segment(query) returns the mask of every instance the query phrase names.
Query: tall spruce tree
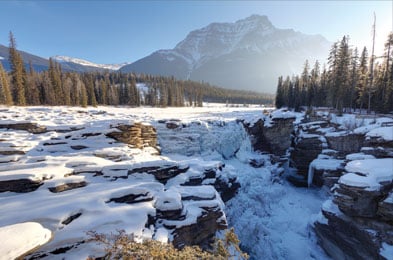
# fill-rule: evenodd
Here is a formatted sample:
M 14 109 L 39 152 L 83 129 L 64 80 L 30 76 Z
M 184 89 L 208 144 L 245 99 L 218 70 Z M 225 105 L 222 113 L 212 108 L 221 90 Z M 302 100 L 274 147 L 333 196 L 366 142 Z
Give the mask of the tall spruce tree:
M 285 93 L 284 92 L 283 79 L 281 75 L 278 80 L 278 84 L 276 93 L 275 104 L 276 107 L 279 108 L 283 107 L 285 103 L 284 98 Z
M 13 105 L 12 95 L 11 94 L 8 76 L 3 67 L 1 61 L 0 63 L 0 104 L 3 104 L 8 106 Z
M 391 32 L 388 36 L 387 40 L 385 43 L 385 55 L 384 53 L 385 58 L 383 70 L 384 70 L 383 81 L 384 94 L 383 97 L 383 111 L 386 112 L 390 112 L 393 108 L 393 32 Z
M 350 68 L 350 82 L 349 87 L 350 85 L 349 94 L 349 104 L 348 104 L 351 111 L 354 109 L 355 99 L 355 95 L 356 87 L 358 83 L 358 58 L 359 60 L 358 52 L 357 48 L 355 48 L 352 53 Z
M 15 105 L 26 105 L 25 89 L 26 87 L 26 72 L 21 54 L 17 51 L 16 46 L 16 41 L 11 31 L 9 34 L 9 60 L 11 67 L 11 77 L 12 77 L 11 81 L 13 88 L 13 97 Z
M 368 52 L 366 47 L 364 47 L 361 54 L 359 62 L 358 72 L 358 76 L 357 93 L 358 99 L 357 97 L 357 102 L 359 106 L 360 111 L 364 108 L 364 104 L 366 104 L 367 100 L 367 95 L 368 75 Z

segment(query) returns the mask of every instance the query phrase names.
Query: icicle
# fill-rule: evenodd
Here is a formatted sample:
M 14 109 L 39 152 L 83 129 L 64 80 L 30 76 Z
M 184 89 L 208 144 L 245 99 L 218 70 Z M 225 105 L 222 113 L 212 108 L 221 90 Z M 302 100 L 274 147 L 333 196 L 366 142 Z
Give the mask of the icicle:
M 308 187 L 310 187 L 312 183 L 314 175 L 314 161 L 312 161 L 309 166 L 308 173 L 308 177 L 307 184 L 308 182 Z

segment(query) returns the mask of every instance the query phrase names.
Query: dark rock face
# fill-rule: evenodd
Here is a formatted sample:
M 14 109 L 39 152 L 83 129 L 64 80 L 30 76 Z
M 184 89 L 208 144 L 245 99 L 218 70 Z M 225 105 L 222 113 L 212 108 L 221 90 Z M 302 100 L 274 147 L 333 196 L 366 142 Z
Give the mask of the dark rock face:
M 284 155 L 291 144 L 291 134 L 293 130 L 293 126 L 294 118 L 274 118 L 269 126 L 265 126 L 262 119 L 259 120 L 252 126 L 245 124 L 244 125 L 251 138 L 251 142 L 255 151 L 266 151 L 275 155 L 279 156 Z
M 218 167 L 209 169 L 205 169 L 205 170 L 202 176 L 190 179 L 181 186 L 194 186 L 201 185 L 204 180 L 210 179 L 214 179 L 214 182 L 212 184 L 217 191 L 220 195 L 222 200 L 226 202 L 235 196 L 240 186 L 239 182 L 238 182 L 236 177 L 225 179 L 221 178 L 217 172 L 222 171 L 222 169 L 226 165 L 219 165 Z
M 182 248 L 187 245 L 198 245 L 205 249 L 209 248 L 212 242 L 214 242 L 214 238 L 216 231 L 226 229 L 227 225 L 225 221 L 222 217 L 223 213 L 219 207 L 204 207 L 202 215 L 198 217 L 196 223 L 178 228 L 175 229 L 173 242 L 174 246 L 178 248 Z
M 5 192 L 9 191 L 11 192 L 22 193 L 31 192 L 36 190 L 44 183 L 40 181 L 35 181 L 28 179 L 17 179 L 19 180 L 14 180 L 0 181 L 0 192 Z
M 24 122 L 20 123 L 2 124 L 0 124 L 0 128 L 4 128 L 16 130 L 24 130 L 34 134 L 38 134 L 47 132 L 47 131 L 46 127 L 42 126 L 37 125 L 39 124 L 28 122 Z
M 294 148 L 291 152 L 290 160 L 291 162 L 291 166 L 295 167 L 300 175 L 307 176 L 309 165 L 313 160 L 317 158 L 322 151 L 322 142 L 318 136 L 313 136 L 305 138 L 296 138 Z
M 378 204 L 382 199 L 386 197 L 388 192 L 390 191 L 393 186 L 391 182 L 378 190 L 369 190 L 362 188 L 355 187 L 339 184 L 339 187 L 335 191 L 334 201 L 338 206 L 340 210 L 349 216 L 358 217 L 367 217 L 369 218 L 376 217 L 378 208 Z
M 226 202 L 235 196 L 237 192 L 240 187 L 240 184 L 238 183 L 236 178 L 232 178 L 227 181 L 220 179 L 222 178 L 217 178 L 214 184 L 214 186 L 216 189 L 220 194 L 223 201 Z
M 385 176 L 384 181 L 378 181 L 384 173 L 374 172 L 370 170 L 363 173 L 345 173 L 340 179 L 334 189 L 334 194 L 333 201 L 329 201 L 322 207 L 322 213 L 327 221 L 317 221 L 315 224 L 315 230 L 321 245 L 329 255 L 336 259 L 386 259 L 381 252 L 381 248 L 384 243 L 393 246 L 393 179 Z M 351 171 L 353 165 L 359 166 L 359 162 L 363 162 L 363 166 L 369 163 L 379 164 L 378 160 L 382 161 L 387 159 L 370 159 L 373 161 L 367 162 L 362 160 L 350 162 L 351 165 L 347 164 L 345 171 Z M 374 181 L 366 179 L 376 177 Z M 378 186 L 373 182 L 378 182 Z
M 273 119 L 272 126 L 264 129 L 264 138 L 266 142 L 267 140 L 268 146 L 267 150 L 271 152 L 276 155 L 284 155 L 286 151 L 291 145 L 291 134 L 293 130 L 293 126 L 294 118 L 283 119 L 278 117 L 277 119 Z
M 68 218 L 61 222 L 63 225 L 67 225 L 71 223 L 73 221 L 78 218 L 83 214 L 79 212 L 80 213 L 77 213 L 68 217 Z
M 22 150 L 18 150 L 14 148 L 11 148 L 10 146 L 9 150 L 6 150 L 0 151 L 0 155 L 5 155 L 3 156 L 12 155 L 24 155 L 26 152 Z
M 141 149 L 144 147 L 152 147 L 158 150 L 157 143 L 157 135 L 156 131 L 154 127 L 150 125 L 145 125 L 141 123 L 135 123 L 132 125 L 124 125 L 124 124 L 116 126 L 119 131 L 110 132 L 105 136 L 112 138 L 116 140 L 130 145 L 136 148 Z
M 162 183 L 165 184 L 169 179 L 174 177 L 182 173 L 186 172 L 189 168 L 188 166 L 184 167 L 180 167 L 176 165 L 172 166 L 166 166 L 158 167 L 160 166 L 148 167 L 136 168 L 132 170 L 129 171 L 128 174 L 141 173 L 146 173 L 154 175 L 157 180 Z
M 111 202 L 122 203 L 131 204 L 143 202 L 152 201 L 153 200 L 153 196 L 149 193 L 147 191 L 146 193 L 138 194 L 129 194 L 121 197 L 115 198 L 111 198 L 108 202 L 108 203 Z
M 177 122 L 169 121 L 171 122 L 166 122 L 166 127 L 169 129 L 175 129 L 179 127 L 179 124 Z
M 55 193 L 63 192 L 66 191 L 78 188 L 85 187 L 87 184 L 87 182 L 83 181 L 84 182 L 71 183 L 67 183 L 54 187 L 50 187 L 48 188 L 50 192 Z
M 378 147 L 364 147 L 360 150 L 365 154 L 372 155 L 377 158 L 393 158 L 393 148 L 377 146 Z
M 327 169 L 321 170 L 316 170 L 314 174 L 316 174 L 314 176 L 313 183 L 318 186 L 322 186 L 324 185 L 328 187 L 328 188 L 332 188 L 338 181 L 339 179 L 342 175 L 342 168 L 338 168 L 337 170 L 325 170 Z
M 327 210 L 322 210 L 323 215 L 327 218 L 327 223 L 315 222 L 315 231 L 319 239 L 319 242 L 326 252 L 334 259 L 386 259 L 380 255 L 381 241 L 383 237 L 392 236 L 392 226 L 388 225 L 380 225 L 372 221 L 365 221 L 361 219 L 357 220 L 349 217 L 343 214 L 336 214 Z M 380 227 L 375 230 L 375 226 Z
M 365 139 L 364 145 L 369 149 L 362 148 L 364 149 L 364 153 L 370 154 L 376 157 L 377 158 L 392 158 L 393 156 L 393 141 L 387 141 L 382 138 L 378 137 L 370 137 L 368 135 Z
M 359 134 L 349 133 L 351 134 L 347 134 L 338 136 L 331 136 L 327 135 L 325 136 L 329 147 L 330 148 L 334 150 L 338 151 L 343 154 L 348 154 L 352 153 L 361 152 L 360 151 L 364 144 L 364 136 L 363 134 Z

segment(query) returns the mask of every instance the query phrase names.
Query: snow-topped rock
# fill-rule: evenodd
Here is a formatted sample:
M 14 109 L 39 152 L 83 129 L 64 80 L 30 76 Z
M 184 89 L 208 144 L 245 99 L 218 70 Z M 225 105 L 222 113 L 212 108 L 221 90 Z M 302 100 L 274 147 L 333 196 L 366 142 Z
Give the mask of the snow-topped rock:
M 383 184 L 380 183 L 391 183 L 393 180 L 393 158 L 387 158 L 383 159 L 373 159 L 357 160 L 349 162 L 345 167 L 345 170 L 349 173 L 344 175 L 340 178 L 339 183 L 347 186 L 365 188 L 368 190 L 376 190 L 380 189 Z
M 366 134 L 366 138 L 372 139 L 370 138 L 379 139 L 382 141 L 389 142 L 393 141 L 393 126 L 388 126 L 390 127 L 381 127 L 373 129 Z
M 0 227 L 0 235 L 2 238 L 2 243 L 0 247 L 0 259 L 15 259 L 22 256 L 35 248 L 44 244 L 48 242 L 51 238 L 51 231 L 43 227 L 41 224 L 33 222 L 24 222 Z

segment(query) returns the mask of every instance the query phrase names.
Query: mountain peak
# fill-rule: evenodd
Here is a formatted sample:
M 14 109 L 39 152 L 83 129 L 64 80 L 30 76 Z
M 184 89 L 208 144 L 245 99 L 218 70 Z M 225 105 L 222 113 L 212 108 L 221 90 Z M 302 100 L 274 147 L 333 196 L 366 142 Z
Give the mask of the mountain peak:
M 254 14 L 246 18 L 239 20 L 235 22 L 236 24 L 247 23 L 253 23 L 260 26 L 263 25 L 266 27 L 274 27 L 266 15 L 262 15 Z
M 244 19 L 239 20 L 233 23 L 212 23 L 205 27 L 190 32 L 184 40 L 177 44 L 174 50 L 183 55 L 188 60 L 196 66 L 208 58 L 219 56 L 231 52 L 236 49 L 243 48 L 244 37 L 251 34 L 259 35 L 260 37 L 255 38 L 254 41 L 259 41 L 266 35 L 273 33 L 276 29 L 265 15 L 252 15 Z
M 131 71 L 147 73 L 158 75 L 168 75 L 183 79 L 200 80 L 229 88 L 255 90 L 271 92 L 275 90 L 277 79 L 279 75 L 298 73 L 297 68 L 302 67 L 305 60 L 323 60 L 329 49 L 329 43 L 325 38 L 305 34 L 289 29 L 280 29 L 275 27 L 265 15 L 252 15 L 231 23 L 212 23 L 202 28 L 190 32 L 185 39 L 178 43 L 174 49 L 156 51 L 148 56 L 122 68 L 121 71 L 127 72 Z

